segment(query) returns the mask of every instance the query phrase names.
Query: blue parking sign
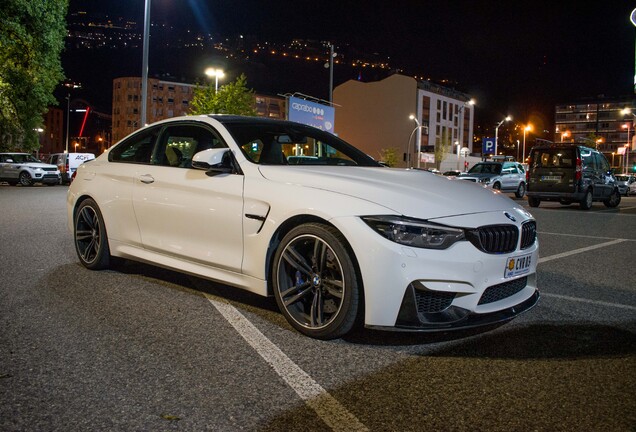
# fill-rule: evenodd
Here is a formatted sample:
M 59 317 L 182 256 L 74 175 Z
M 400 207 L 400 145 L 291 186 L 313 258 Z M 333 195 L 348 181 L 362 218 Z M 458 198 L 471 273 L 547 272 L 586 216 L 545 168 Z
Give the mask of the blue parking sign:
M 487 138 L 483 138 L 482 145 L 482 154 L 494 154 L 495 152 L 495 139 L 494 137 L 490 138 L 491 137 Z

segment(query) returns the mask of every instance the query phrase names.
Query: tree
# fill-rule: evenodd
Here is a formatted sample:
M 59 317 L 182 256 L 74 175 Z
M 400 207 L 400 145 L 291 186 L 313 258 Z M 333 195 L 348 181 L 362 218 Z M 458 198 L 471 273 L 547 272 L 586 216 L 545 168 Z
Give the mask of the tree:
M 436 168 L 439 169 L 440 165 L 449 149 L 451 148 L 451 137 L 448 128 L 443 128 L 441 137 L 436 137 L 435 152 L 434 150 Z
M 66 33 L 66 16 L 69 0 L 3 0 L 3 15 L 0 21 L 0 150 L 12 150 L 19 149 L 28 151 L 40 148 L 36 129 L 43 125 L 43 116 L 50 104 L 56 103 L 53 93 L 56 86 L 64 77 L 61 65 L 60 56 Z
M 254 108 L 254 91 L 247 88 L 247 77 L 242 73 L 234 82 L 221 86 L 217 92 L 211 83 L 203 86 L 197 86 L 194 91 L 190 113 L 194 115 L 199 114 L 230 114 L 251 116 L 255 116 L 256 112 Z
M 395 167 L 398 162 L 398 149 L 394 147 L 384 148 L 380 150 L 381 161 L 390 167 Z

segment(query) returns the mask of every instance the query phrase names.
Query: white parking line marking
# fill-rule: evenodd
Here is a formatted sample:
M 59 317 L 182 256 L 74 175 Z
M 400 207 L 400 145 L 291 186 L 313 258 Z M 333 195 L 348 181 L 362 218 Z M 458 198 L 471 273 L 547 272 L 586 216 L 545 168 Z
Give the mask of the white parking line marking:
M 573 234 L 565 233 L 545 232 L 539 231 L 538 234 L 547 235 L 567 236 L 570 237 L 587 238 L 602 239 L 613 240 L 618 239 L 615 237 L 611 237 L 593 236 L 587 235 Z M 634 240 L 626 239 L 622 239 L 625 240 L 632 241 Z
M 562 253 L 546 257 L 539 258 L 538 262 L 539 264 L 556 259 L 562 258 L 581 253 L 596 249 L 610 246 L 618 244 L 627 241 L 626 239 L 617 239 L 612 241 L 611 241 L 591 246 L 577 249 Z
M 265 336 L 239 311 L 231 305 L 225 302 L 217 300 L 211 295 L 203 293 L 211 303 L 248 343 L 305 402 L 333 431 L 369 431 L 363 424 L 305 372 L 299 367 Z
M 633 306 L 620 304 L 601 301 L 598 301 L 580 298 L 548 293 L 541 292 L 542 296 L 555 298 L 572 301 L 587 303 L 601 306 L 605 306 L 624 309 L 636 311 L 636 307 Z

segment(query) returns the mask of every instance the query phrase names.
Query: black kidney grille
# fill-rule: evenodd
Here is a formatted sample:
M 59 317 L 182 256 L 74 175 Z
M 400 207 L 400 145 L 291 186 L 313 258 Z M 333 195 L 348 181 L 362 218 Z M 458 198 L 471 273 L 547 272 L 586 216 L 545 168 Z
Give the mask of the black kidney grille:
M 425 291 L 415 289 L 415 294 L 418 313 L 431 313 L 442 312 L 450 306 L 456 294 L 452 292 L 447 292 Z
M 536 221 L 528 221 L 522 225 L 521 244 L 521 249 L 525 249 L 531 246 L 535 243 L 536 237 Z
M 477 248 L 487 253 L 509 253 L 516 249 L 518 240 L 519 232 L 517 227 L 513 225 L 492 225 L 481 227 L 472 231 L 468 238 Z
M 478 303 L 480 305 L 492 303 L 509 297 L 519 292 L 525 288 L 527 284 L 527 277 L 521 278 L 488 287 L 484 292 Z

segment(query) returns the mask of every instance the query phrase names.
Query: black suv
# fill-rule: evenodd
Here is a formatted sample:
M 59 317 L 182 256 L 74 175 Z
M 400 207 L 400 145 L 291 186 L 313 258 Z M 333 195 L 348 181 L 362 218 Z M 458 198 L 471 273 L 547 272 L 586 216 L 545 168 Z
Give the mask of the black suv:
M 586 210 L 591 208 L 593 201 L 601 201 L 608 207 L 615 207 L 619 205 L 621 198 L 615 179 L 612 174 L 609 164 L 603 154 L 594 149 L 578 145 L 552 145 L 548 146 L 535 146 L 530 153 L 527 175 L 527 191 L 529 206 L 538 207 L 541 201 L 558 201 L 562 204 L 568 205 L 574 202 L 579 203 L 581 208 Z

